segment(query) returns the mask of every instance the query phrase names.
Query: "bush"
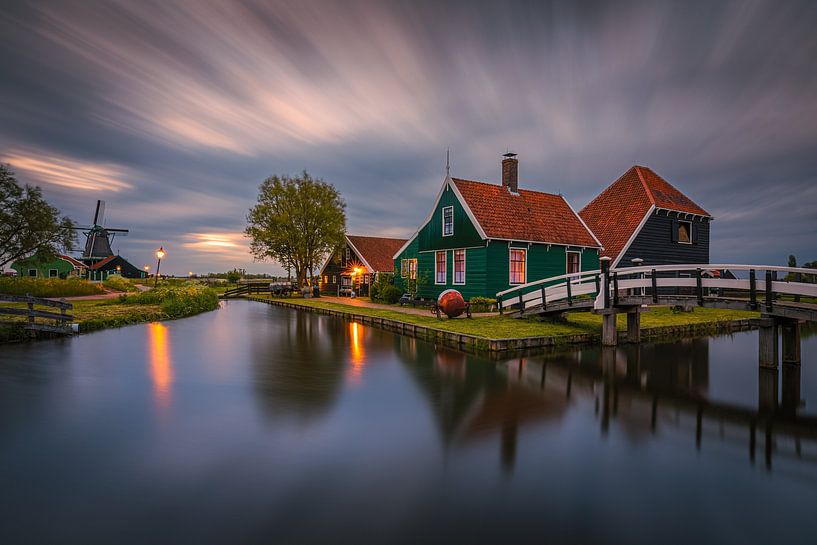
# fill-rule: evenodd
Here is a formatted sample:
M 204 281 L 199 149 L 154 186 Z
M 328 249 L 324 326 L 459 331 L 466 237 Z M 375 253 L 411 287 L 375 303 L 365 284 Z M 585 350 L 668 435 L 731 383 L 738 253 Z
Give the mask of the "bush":
M 492 311 L 496 309 L 496 299 L 483 297 L 472 297 L 469 302 L 471 307 L 471 312 L 488 312 Z
M 0 277 L 0 293 L 16 295 L 23 295 L 30 294 L 36 297 L 49 297 L 53 298 L 62 297 L 93 295 L 104 293 L 103 286 L 76 278 L 60 279 L 56 278 L 46 279 L 23 277 L 19 278 L 11 277 Z
M 201 284 L 188 282 L 183 285 L 169 286 L 163 286 L 132 296 L 125 296 L 121 298 L 122 303 L 127 304 L 159 305 L 169 318 L 178 318 L 216 309 L 219 303 L 217 292 Z
M 128 292 L 133 292 L 138 291 L 134 284 L 127 279 L 117 274 L 109 276 L 102 284 L 107 288 L 119 291 Z
M 235 269 L 226 273 L 226 279 L 228 283 L 233 284 L 237 283 L 241 278 L 241 273 Z
M 391 285 L 387 285 L 380 290 L 379 293 L 378 301 L 389 304 L 394 304 L 398 302 L 403 293 L 398 287 Z

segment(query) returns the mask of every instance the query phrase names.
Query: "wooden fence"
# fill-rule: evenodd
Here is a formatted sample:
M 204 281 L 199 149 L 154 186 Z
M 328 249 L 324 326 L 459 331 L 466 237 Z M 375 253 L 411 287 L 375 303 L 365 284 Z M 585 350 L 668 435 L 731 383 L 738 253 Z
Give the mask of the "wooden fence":
M 25 304 L 25 307 L 10 307 L 0 306 L 0 315 L 26 317 L 25 328 L 29 330 L 42 331 L 63 334 L 73 334 L 70 323 L 74 317 L 66 312 L 72 309 L 73 305 L 62 300 L 58 301 L 34 297 L 30 295 L 20 295 L 0 294 L 0 302 Z M 46 323 L 36 321 L 37 318 L 54 322 Z M 36 306 L 47 307 L 49 310 L 37 309 Z M 59 309 L 58 313 L 49 309 Z

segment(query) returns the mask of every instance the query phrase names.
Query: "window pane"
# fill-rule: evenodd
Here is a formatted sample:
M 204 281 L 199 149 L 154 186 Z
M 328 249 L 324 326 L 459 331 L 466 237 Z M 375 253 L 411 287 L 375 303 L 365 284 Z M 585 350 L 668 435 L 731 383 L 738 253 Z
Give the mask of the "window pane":
M 446 251 L 440 251 L 436 253 L 436 284 L 444 284 L 446 281 Z
M 691 242 L 691 224 L 687 222 L 678 222 L 678 241 L 687 243 Z
M 580 269 L 580 254 L 576 252 L 567 252 L 567 274 L 579 273 Z
M 443 210 L 443 235 L 448 236 L 453 235 L 453 207 L 444 207 Z
M 525 262 L 526 250 L 518 249 L 510 249 L 510 283 L 515 284 L 521 284 L 525 282 Z
M 465 249 L 461 250 L 454 250 L 454 283 L 463 284 L 465 283 Z

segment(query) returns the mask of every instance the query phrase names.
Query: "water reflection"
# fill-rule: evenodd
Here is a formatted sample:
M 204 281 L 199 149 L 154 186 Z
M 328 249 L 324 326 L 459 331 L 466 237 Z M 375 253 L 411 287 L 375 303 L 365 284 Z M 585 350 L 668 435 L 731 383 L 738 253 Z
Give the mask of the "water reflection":
M 632 442 L 650 441 L 664 429 L 689 435 L 699 451 L 705 441 L 743 443 L 747 460 L 753 464 L 761 447 L 765 468 L 772 471 L 775 456 L 800 459 L 804 440 L 817 448 L 817 418 L 799 416 L 801 365 L 783 365 L 779 372 L 758 367 L 758 402 L 753 406 L 708 399 L 710 368 L 708 338 L 687 339 L 673 343 L 630 345 L 613 348 L 594 347 L 554 351 L 537 356 L 519 357 L 490 362 L 461 353 L 396 337 L 395 346 L 402 360 L 425 393 L 435 415 L 444 445 L 457 445 L 488 438 L 498 441 L 502 468 L 512 470 L 515 460 L 519 428 L 530 423 L 541 425 L 560 422 L 568 414 L 570 405 L 580 399 L 592 399 L 600 435 L 606 436 L 614 425 L 621 436 Z
M 351 383 L 358 383 L 362 375 L 365 364 L 365 357 L 363 337 L 364 331 L 364 327 L 356 322 L 349 322 L 348 329 L 350 345 L 350 364 L 348 376 Z
M 147 330 L 149 352 L 150 376 L 153 386 L 153 393 L 157 406 L 164 408 L 169 404 L 171 387 L 173 380 L 173 372 L 170 354 L 168 328 L 160 322 L 154 322 L 147 325 Z

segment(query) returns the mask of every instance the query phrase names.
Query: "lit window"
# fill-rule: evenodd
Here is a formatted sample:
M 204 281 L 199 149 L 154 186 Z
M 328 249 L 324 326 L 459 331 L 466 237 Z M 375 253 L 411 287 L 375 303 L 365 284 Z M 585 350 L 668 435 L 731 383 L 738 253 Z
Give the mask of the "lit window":
M 341 278 L 342 286 L 347 287 L 351 286 L 351 277 L 349 276 L 341 276 Z
M 447 258 L 447 251 L 437 251 L 435 260 L 436 264 L 435 271 L 436 272 L 435 281 L 436 284 L 445 284 L 446 282 L 447 270 L 446 272 Z
M 401 277 L 407 277 L 408 272 L 407 265 L 407 260 L 405 259 L 401 259 Z
M 408 260 L 408 275 L 410 279 L 415 280 L 417 276 L 417 258 Z
M 325 275 L 323 278 L 323 282 L 326 284 L 328 284 L 328 275 Z
M 457 250 L 454 250 L 454 273 L 453 284 L 465 284 L 465 265 L 466 267 L 465 258 L 465 249 L 461 249 Z
M 449 236 L 453 235 L 454 231 L 453 218 L 453 206 L 449 206 L 442 209 L 443 235 L 441 236 Z
M 510 256 L 510 273 L 509 284 L 524 284 L 526 281 L 526 249 L 519 249 L 511 248 L 509 252 Z
M 566 254 L 566 273 L 569 274 L 579 273 L 581 268 L 580 262 L 580 258 L 581 254 L 578 252 L 572 252 L 568 251 Z
M 687 221 L 678 221 L 678 226 L 677 239 L 679 243 L 692 244 L 692 223 Z

